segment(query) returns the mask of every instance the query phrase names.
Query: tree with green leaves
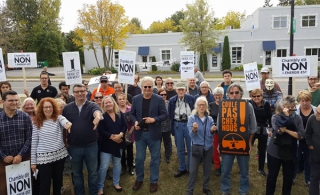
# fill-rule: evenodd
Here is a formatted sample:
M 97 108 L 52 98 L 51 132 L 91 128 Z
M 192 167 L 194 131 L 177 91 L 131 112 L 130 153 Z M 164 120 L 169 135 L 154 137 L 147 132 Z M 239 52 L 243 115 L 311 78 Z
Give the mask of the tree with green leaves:
M 178 11 L 177 11 L 173 14 L 171 15 L 170 19 L 174 22 L 174 26 L 178 27 L 177 28 L 177 32 L 181 32 L 182 30 L 180 26 L 181 26 L 181 25 L 180 21 L 184 19 L 184 10 L 182 9 Z
M 200 70 L 203 71 L 207 71 L 208 70 L 208 66 L 207 55 L 206 53 L 202 53 L 200 56 L 199 64 L 201 64 L 204 66 L 200 66 Z
M 291 0 L 279 0 L 278 6 L 287 6 L 292 5 L 290 4 Z
M 211 25 L 213 22 L 213 12 L 209 12 L 209 7 L 208 3 L 204 0 L 196 0 L 195 3 L 186 5 L 187 8 L 185 12 L 185 18 L 180 21 L 182 29 L 183 35 L 182 39 L 179 41 L 191 50 L 195 52 L 195 53 L 204 54 L 210 53 L 212 48 L 217 47 L 216 40 L 219 36 L 219 33 L 212 28 Z M 202 66 L 202 69 L 205 70 L 203 62 L 200 66 Z M 205 58 L 202 54 L 200 58 Z M 201 61 L 204 62 L 204 59 Z
M 295 3 L 295 5 L 319 5 L 320 4 L 320 0 L 296 0 Z
M 231 67 L 230 49 L 228 36 L 225 36 L 224 39 L 223 47 L 222 62 L 222 70 L 230 69 Z
M 265 2 L 263 6 L 264 7 L 272 7 L 273 5 L 274 4 L 270 4 L 270 1 L 272 0 L 265 0 Z

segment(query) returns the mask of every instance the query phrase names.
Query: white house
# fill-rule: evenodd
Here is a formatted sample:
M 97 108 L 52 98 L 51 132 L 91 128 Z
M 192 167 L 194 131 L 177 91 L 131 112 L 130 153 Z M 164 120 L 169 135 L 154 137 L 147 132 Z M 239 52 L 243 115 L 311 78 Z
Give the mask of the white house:
M 212 48 L 213 53 L 207 54 L 208 64 L 209 71 L 219 71 L 221 67 L 222 50 L 224 35 L 229 37 L 230 50 L 232 67 L 234 67 L 254 61 L 265 66 L 271 66 L 271 57 L 282 57 L 289 56 L 289 46 L 290 10 L 290 6 L 279 7 L 266 7 L 258 8 L 253 14 L 248 16 L 242 23 L 240 29 L 228 29 L 221 31 L 221 37 L 217 38 L 218 48 Z M 180 61 L 180 51 L 186 51 L 189 49 L 179 42 L 183 35 L 180 31 L 179 33 L 167 32 L 169 33 L 149 34 L 139 34 L 131 35 L 126 41 L 126 45 L 124 50 L 135 51 L 137 64 L 150 64 L 153 55 L 161 67 L 169 67 L 175 61 Z M 309 6 L 295 6 L 296 32 L 294 35 L 294 52 L 297 56 L 310 55 L 318 55 L 318 65 L 320 65 L 320 32 L 319 21 L 320 5 L 311 5 Z M 96 66 L 96 61 L 92 50 L 85 50 L 84 54 L 85 58 L 86 71 Z M 97 54 L 100 64 L 102 64 L 102 52 L 98 49 Z M 114 64 L 117 66 L 118 51 L 113 56 Z M 198 55 L 195 60 L 198 64 Z

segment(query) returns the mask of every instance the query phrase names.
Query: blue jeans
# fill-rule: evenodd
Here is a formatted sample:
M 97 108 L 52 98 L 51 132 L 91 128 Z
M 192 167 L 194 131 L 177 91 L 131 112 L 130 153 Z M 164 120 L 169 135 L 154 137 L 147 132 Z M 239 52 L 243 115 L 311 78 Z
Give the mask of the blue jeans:
M 191 146 L 191 138 L 189 134 L 189 131 L 187 127 L 187 123 L 184 123 L 175 121 L 174 124 L 175 137 L 177 149 L 178 156 L 180 165 L 179 166 L 179 170 L 182 171 L 189 169 L 190 162 Z M 185 145 L 187 146 L 188 160 L 186 166 L 185 157 L 185 153 L 184 155 L 185 149 Z
M 148 147 L 150 152 L 151 158 L 149 167 L 150 171 L 150 183 L 157 183 L 158 181 L 159 174 L 160 156 L 160 140 L 155 141 L 151 140 L 151 138 L 149 132 L 142 132 L 141 135 L 140 139 L 135 141 L 136 145 L 136 158 L 135 163 L 136 161 L 136 168 L 135 166 L 137 178 L 138 181 L 143 181 L 144 179 L 144 164 L 146 156 L 146 148 Z
M 221 154 L 222 160 L 221 164 L 224 166 L 222 166 L 221 175 L 221 182 L 220 180 L 221 186 L 221 191 L 225 193 L 230 193 L 231 183 L 230 175 L 234 161 L 235 155 L 223 154 Z M 249 182 L 249 161 L 250 157 L 248 156 L 237 156 L 237 160 L 240 172 L 240 174 L 239 193 L 248 193 L 250 187 Z
M 306 183 L 310 182 L 310 178 L 311 168 L 309 159 L 310 157 L 310 152 L 307 144 L 304 142 L 299 141 L 299 145 L 297 149 L 297 161 L 295 165 L 294 179 L 296 178 L 296 174 L 297 174 L 300 162 L 300 159 L 302 158 L 302 154 L 303 152 L 304 167 L 305 179 L 305 183 Z
M 88 172 L 88 180 L 89 194 L 91 195 L 95 195 L 98 193 L 98 189 L 97 180 L 98 179 L 97 168 L 98 163 L 97 156 L 98 148 L 97 143 L 94 143 L 93 145 L 80 147 L 76 146 L 69 146 L 68 150 L 71 157 L 71 161 L 73 176 L 74 189 L 74 193 L 78 195 L 86 195 L 85 191 L 83 173 L 83 162 L 85 162 Z
M 112 159 L 113 167 L 113 182 L 114 186 L 115 186 L 119 185 L 121 169 L 121 157 L 116 157 L 109 153 L 100 152 L 100 165 L 98 173 L 98 188 L 99 190 L 103 190 L 104 186 L 104 182 L 106 177 L 107 171 L 109 167 L 111 159 Z M 120 154 L 122 154 L 122 149 L 120 149 Z

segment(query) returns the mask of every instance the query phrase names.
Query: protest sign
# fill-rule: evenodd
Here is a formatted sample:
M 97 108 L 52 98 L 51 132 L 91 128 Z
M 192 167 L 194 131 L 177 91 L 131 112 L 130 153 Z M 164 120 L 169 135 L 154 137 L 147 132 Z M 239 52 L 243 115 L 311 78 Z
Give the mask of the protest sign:
M 99 76 L 91 78 L 88 84 L 88 85 L 99 84 L 100 80 L 100 77 L 102 76 Z M 103 76 L 109 77 L 108 78 L 108 81 L 115 81 L 116 75 L 118 74 L 108 74 Z
M 24 161 L 18 164 L 10 165 L 9 165 L 5 167 L 6 173 L 7 195 L 25 195 L 32 194 L 31 174 L 30 165 L 30 161 Z
M 82 83 L 82 79 L 80 63 L 79 52 L 64 52 L 62 53 L 63 57 L 63 61 L 66 84 L 68 85 L 75 84 L 80 84 Z
M 247 91 L 248 91 L 259 88 L 260 90 L 260 85 L 259 74 L 256 61 L 252 63 L 244 64 L 243 66 L 244 70 L 244 74 L 246 85 L 246 87 Z
M 0 81 L 6 81 L 6 77 L 5 70 L 6 68 L 3 58 L 2 48 L 0 48 Z
M 9 53 L 7 54 L 8 60 L 8 66 L 11 68 L 22 68 L 37 67 L 37 60 L 36 53 Z
M 118 77 L 118 81 L 119 83 L 130 84 L 134 84 L 135 68 L 135 66 L 136 52 L 129 51 L 125 51 L 121 50 L 123 51 L 119 51 L 119 62 Z
M 194 78 L 194 51 L 181 51 L 180 54 L 180 65 L 181 79 Z
M 315 71 L 317 72 L 317 63 L 313 62 L 313 56 L 292 56 L 290 57 L 282 57 L 272 58 L 272 73 L 273 77 L 303 77 L 312 76 L 314 70 Z
M 218 124 L 219 131 L 218 135 L 219 135 L 220 144 L 219 148 L 221 154 L 244 155 L 249 155 L 249 136 L 248 125 L 249 121 L 247 121 L 248 117 L 247 104 L 246 100 L 221 100 L 219 108 L 219 126 Z

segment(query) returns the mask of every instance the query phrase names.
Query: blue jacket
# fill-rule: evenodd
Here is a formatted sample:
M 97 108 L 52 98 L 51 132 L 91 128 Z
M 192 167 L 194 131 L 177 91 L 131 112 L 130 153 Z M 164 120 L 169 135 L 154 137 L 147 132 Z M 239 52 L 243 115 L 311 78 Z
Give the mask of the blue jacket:
M 211 102 L 215 102 L 215 99 L 212 93 L 208 92 L 208 96 L 207 94 L 206 98 L 208 102 L 208 104 L 213 103 Z M 194 96 L 195 100 L 202 95 L 200 90 L 199 94 L 198 94 Z
M 174 114 L 176 106 L 176 103 L 178 96 L 176 95 L 171 98 L 170 97 L 168 108 L 169 119 L 171 120 L 171 127 L 172 135 L 174 135 L 174 118 L 175 114 Z M 186 94 L 185 93 L 184 98 L 185 102 L 189 105 L 191 112 L 194 109 L 195 99 L 192 95 Z
M 167 114 L 167 110 L 165 106 L 165 103 L 161 96 L 154 94 L 152 94 L 152 95 L 149 108 L 149 114 L 148 116 L 155 119 L 154 123 L 148 125 L 151 140 L 155 141 L 160 140 L 162 135 L 161 126 L 161 122 L 167 119 L 168 115 Z M 136 121 L 140 122 L 142 119 L 142 110 L 143 98 L 143 94 L 139 94 L 139 95 L 134 96 L 132 100 L 132 105 L 130 113 L 130 117 L 132 121 L 133 125 Z M 141 130 L 134 130 L 135 141 L 136 140 L 137 142 L 140 138 L 141 134 Z
M 205 150 L 208 151 L 212 146 L 213 148 L 213 140 L 212 138 L 214 134 L 211 134 L 210 131 L 214 124 L 214 122 L 211 116 L 206 115 L 207 118 L 206 118 L 204 122 L 202 122 L 202 121 L 196 113 L 195 115 L 191 115 L 189 118 L 187 125 L 189 132 L 189 134 L 191 138 L 192 144 L 203 145 L 205 146 Z M 197 132 L 192 132 L 193 124 L 195 121 L 198 125 Z M 205 129 L 205 125 L 206 123 L 206 127 Z

